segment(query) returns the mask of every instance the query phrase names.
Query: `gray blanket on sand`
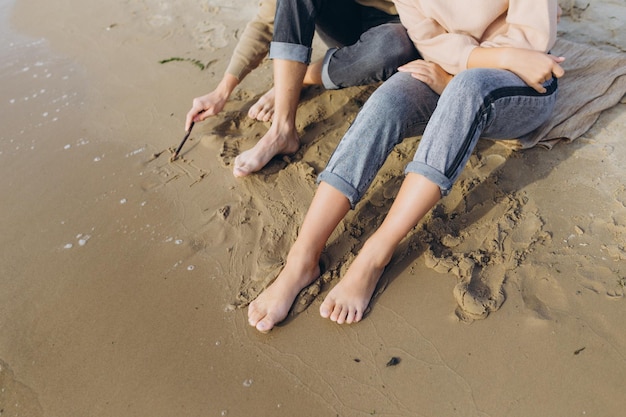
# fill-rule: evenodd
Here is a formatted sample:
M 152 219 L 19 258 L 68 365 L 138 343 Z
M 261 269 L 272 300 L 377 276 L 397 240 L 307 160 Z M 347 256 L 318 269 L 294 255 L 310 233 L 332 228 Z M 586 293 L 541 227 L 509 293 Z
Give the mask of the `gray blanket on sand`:
M 561 141 L 571 142 L 585 133 L 596 121 L 602 111 L 614 106 L 620 102 L 626 93 L 626 54 L 610 53 L 591 46 L 559 39 L 552 50 L 552 54 L 565 57 L 566 61 L 562 65 L 566 73 L 559 81 L 559 86 L 557 102 L 552 118 L 533 132 L 530 136 L 522 139 L 515 139 L 504 141 L 508 145 L 517 149 L 531 148 L 538 145 L 550 149 L 557 143 Z

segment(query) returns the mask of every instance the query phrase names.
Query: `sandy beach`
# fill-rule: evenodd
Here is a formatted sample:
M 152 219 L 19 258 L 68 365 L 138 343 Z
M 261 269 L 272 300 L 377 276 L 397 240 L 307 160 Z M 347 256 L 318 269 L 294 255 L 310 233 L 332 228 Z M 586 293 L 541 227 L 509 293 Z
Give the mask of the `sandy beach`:
M 266 335 L 247 325 L 247 305 L 271 282 L 280 269 L 316 188 L 315 179 L 374 86 L 331 91 L 311 87 L 303 92 L 297 122 L 303 145 L 296 154 L 273 159 L 263 171 L 242 179 L 232 176 L 233 157 L 254 145 L 270 125 L 247 118 L 247 110 L 272 84 L 271 62 L 266 61 L 243 81 L 221 114 L 196 126 L 178 161 L 169 162 L 170 149 L 182 140 L 184 119 L 193 98 L 210 91 L 222 76 L 241 30 L 257 11 L 255 0 L 149 0 L 104 2 L 68 0 L 45 3 L 28 0 L 0 0 L 0 82 L 3 88 L 0 103 L 0 228 L 0 417 L 323 416 L 619 417 L 626 408 L 626 164 L 626 99 L 603 111 L 589 130 L 572 142 L 521 150 L 482 141 L 454 189 L 402 243 L 386 271 L 363 322 L 341 326 L 319 317 L 319 305 L 389 208 L 420 138 L 409 138 L 396 148 L 363 200 L 333 234 L 325 252 L 323 276 L 299 295 L 288 319 Z M 626 55 L 625 0 L 563 0 L 559 37 L 620 57 Z M 315 54 L 324 53 L 322 43 L 316 39 Z

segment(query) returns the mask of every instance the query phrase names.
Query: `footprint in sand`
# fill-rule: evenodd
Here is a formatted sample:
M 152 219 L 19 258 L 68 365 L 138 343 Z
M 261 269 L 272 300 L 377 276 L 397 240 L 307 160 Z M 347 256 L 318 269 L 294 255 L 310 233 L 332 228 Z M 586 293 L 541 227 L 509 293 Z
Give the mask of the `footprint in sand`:
M 542 320 L 551 320 L 555 317 L 553 311 L 562 311 L 567 310 L 569 303 L 568 298 L 560 284 L 553 276 L 555 271 L 546 267 L 541 266 L 536 265 L 522 265 L 510 274 L 511 281 L 515 283 L 520 292 L 524 307 L 531 312 L 538 318 Z
M 537 243 L 549 239 L 549 235 L 543 231 L 543 222 L 532 205 L 522 195 L 498 193 L 494 184 L 483 183 L 485 189 L 479 192 L 484 195 L 490 194 L 498 197 L 477 203 L 475 197 L 468 195 L 461 199 L 450 198 L 458 203 L 451 211 L 443 205 L 436 208 L 433 212 L 433 217 L 424 225 L 431 247 L 425 252 L 426 265 L 439 272 L 455 274 L 460 281 L 452 291 L 458 306 L 456 313 L 460 320 L 469 321 L 486 318 L 490 313 L 498 310 L 505 301 L 503 286 L 508 274 L 520 266 L 527 255 Z
M 475 268 L 471 278 L 460 282 L 454 287 L 453 294 L 458 305 L 457 309 L 455 313 L 460 320 L 467 321 L 486 318 L 490 313 L 498 310 L 505 300 L 505 296 L 502 285 L 504 280 L 506 269 L 505 265 L 501 264 L 487 268 Z
M 220 161 L 224 167 L 230 167 L 235 159 L 240 153 L 241 139 L 227 136 L 223 140 L 222 147 L 220 151 L 219 158 Z

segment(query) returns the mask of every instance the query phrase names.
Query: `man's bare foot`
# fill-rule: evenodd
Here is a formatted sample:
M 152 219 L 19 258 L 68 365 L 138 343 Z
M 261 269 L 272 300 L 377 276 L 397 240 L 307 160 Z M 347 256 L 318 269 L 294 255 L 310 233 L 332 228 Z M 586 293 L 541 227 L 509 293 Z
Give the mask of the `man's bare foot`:
M 242 177 L 248 175 L 261 169 L 275 156 L 281 154 L 288 154 L 296 152 L 300 146 L 300 142 L 295 129 L 286 133 L 279 132 L 279 128 L 274 123 L 268 131 L 253 148 L 244 152 L 237 156 L 234 162 L 233 174 L 237 177 Z
M 248 320 L 250 325 L 262 332 L 267 332 L 272 329 L 275 325 L 285 319 L 296 297 L 302 289 L 313 282 L 320 274 L 320 268 L 317 261 L 308 257 L 304 257 L 292 256 L 290 253 L 287 263 L 275 281 L 258 296 L 248 307 Z
M 264 122 L 271 121 L 274 113 L 274 99 L 275 101 L 274 87 L 268 91 L 249 109 L 248 116 L 253 119 Z
M 355 259 L 345 275 L 340 281 L 329 293 L 320 307 L 320 313 L 322 317 L 327 318 L 339 324 L 345 323 L 350 324 L 360 321 L 367 309 L 377 284 L 391 257 L 382 257 L 374 251 L 373 244 L 368 249 L 366 244 Z

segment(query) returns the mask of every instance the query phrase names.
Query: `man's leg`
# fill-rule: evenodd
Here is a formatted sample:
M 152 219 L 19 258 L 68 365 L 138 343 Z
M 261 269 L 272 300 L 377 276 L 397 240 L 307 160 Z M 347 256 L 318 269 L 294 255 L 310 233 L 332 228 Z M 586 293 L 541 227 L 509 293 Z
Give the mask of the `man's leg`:
M 387 23 L 370 28 L 364 32 L 355 44 L 339 48 L 332 48 L 328 50 L 322 64 L 321 71 L 321 77 L 324 87 L 328 89 L 337 89 L 361 85 L 369 85 L 386 80 L 398 71 L 398 67 L 412 61 L 421 58 L 403 26 L 399 23 Z
M 271 88 L 252 105 L 248 112 L 248 116 L 259 121 L 267 122 L 272 120 L 275 108 L 275 88 Z M 314 85 L 323 85 L 322 76 L 322 69 L 323 61 L 319 60 L 308 65 L 303 81 L 303 87 Z
M 233 174 L 237 177 L 245 176 L 262 168 L 276 155 L 295 153 L 299 148 L 300 144 L 295 125 L 296 112 L 303 80 L 307 65 L 301 62 L 279 59 L 274 59 L 274 66 L 275 90 L 276 91 L 274 120 L 268 131 L 253 148 L 242 153 L 234 160 Z
M 295 126 L 295 118 L 298 101 L 307 66 L 310 62 L 311 52 L 311 46 L 315 29 L 314 19 L 326 0 L 278 0 L 277 2 L 273 40 L 270 49 L 270 58 L 274 60 L 275 106 L 272 126 L 253 148 L 244 152 L 237 157 L 234 162 L 233 174 L 239 178 L 262 169 L 275 155 L 294 153 L 299 147 L 299 140 Z
M 362 14 L 364 9 L 370 9 L 358 4 L 353 0 L 307 0 L 304 10 L 311 13 L 306 31 L 311 23 L 315 21 L 315 30 L 323 41 L 330 47 L 335 47 L 352 44 L 357 42 L 363 30 Z M 266 122 L 272 120 L 275 110 L 276 89 L 272 88 L 263 95 L 248 111 L 248 116 L 253 119 Z M 322 85 L 322 60 L 310 64 L 303 80 L 303 86 Z M 286 42 L 294 42 L 295 38 L 298 42 L 307 42 L 292 36 Z M 279 3 L 286 0 L 279 0 L 277 7 L 285 7 Z M 381 12 L 384 16 L 390 16 Z
M 329 49 L 324 58 L 309 65 L 303 81 L 303 86 L 314 85 L 322 85 L 328 89 L 337 89 L 355 86 L 373 84 L 387 79 L 396 72 L 398 67 L 406 63 L 420 58 L 404 27 L 399 23 L 397 17 L 379 12 L 388 22 L 370 28 L 360 35 L 354 43 L 343 47 L 334 46 Z M 272 119 L 274 111 L 275 90 L 271 89 L 250 108 L 248 115 L 252 118 L 261 121 L 268 121 Z M 329 45 L 341 45 L 341 43 L 330 40 Z M 321 33 L 320 24 L 316 30 Z M 383 20 L 382 16 L 377 22 Z M 360 6 L 363 9 L 371 9 Z

